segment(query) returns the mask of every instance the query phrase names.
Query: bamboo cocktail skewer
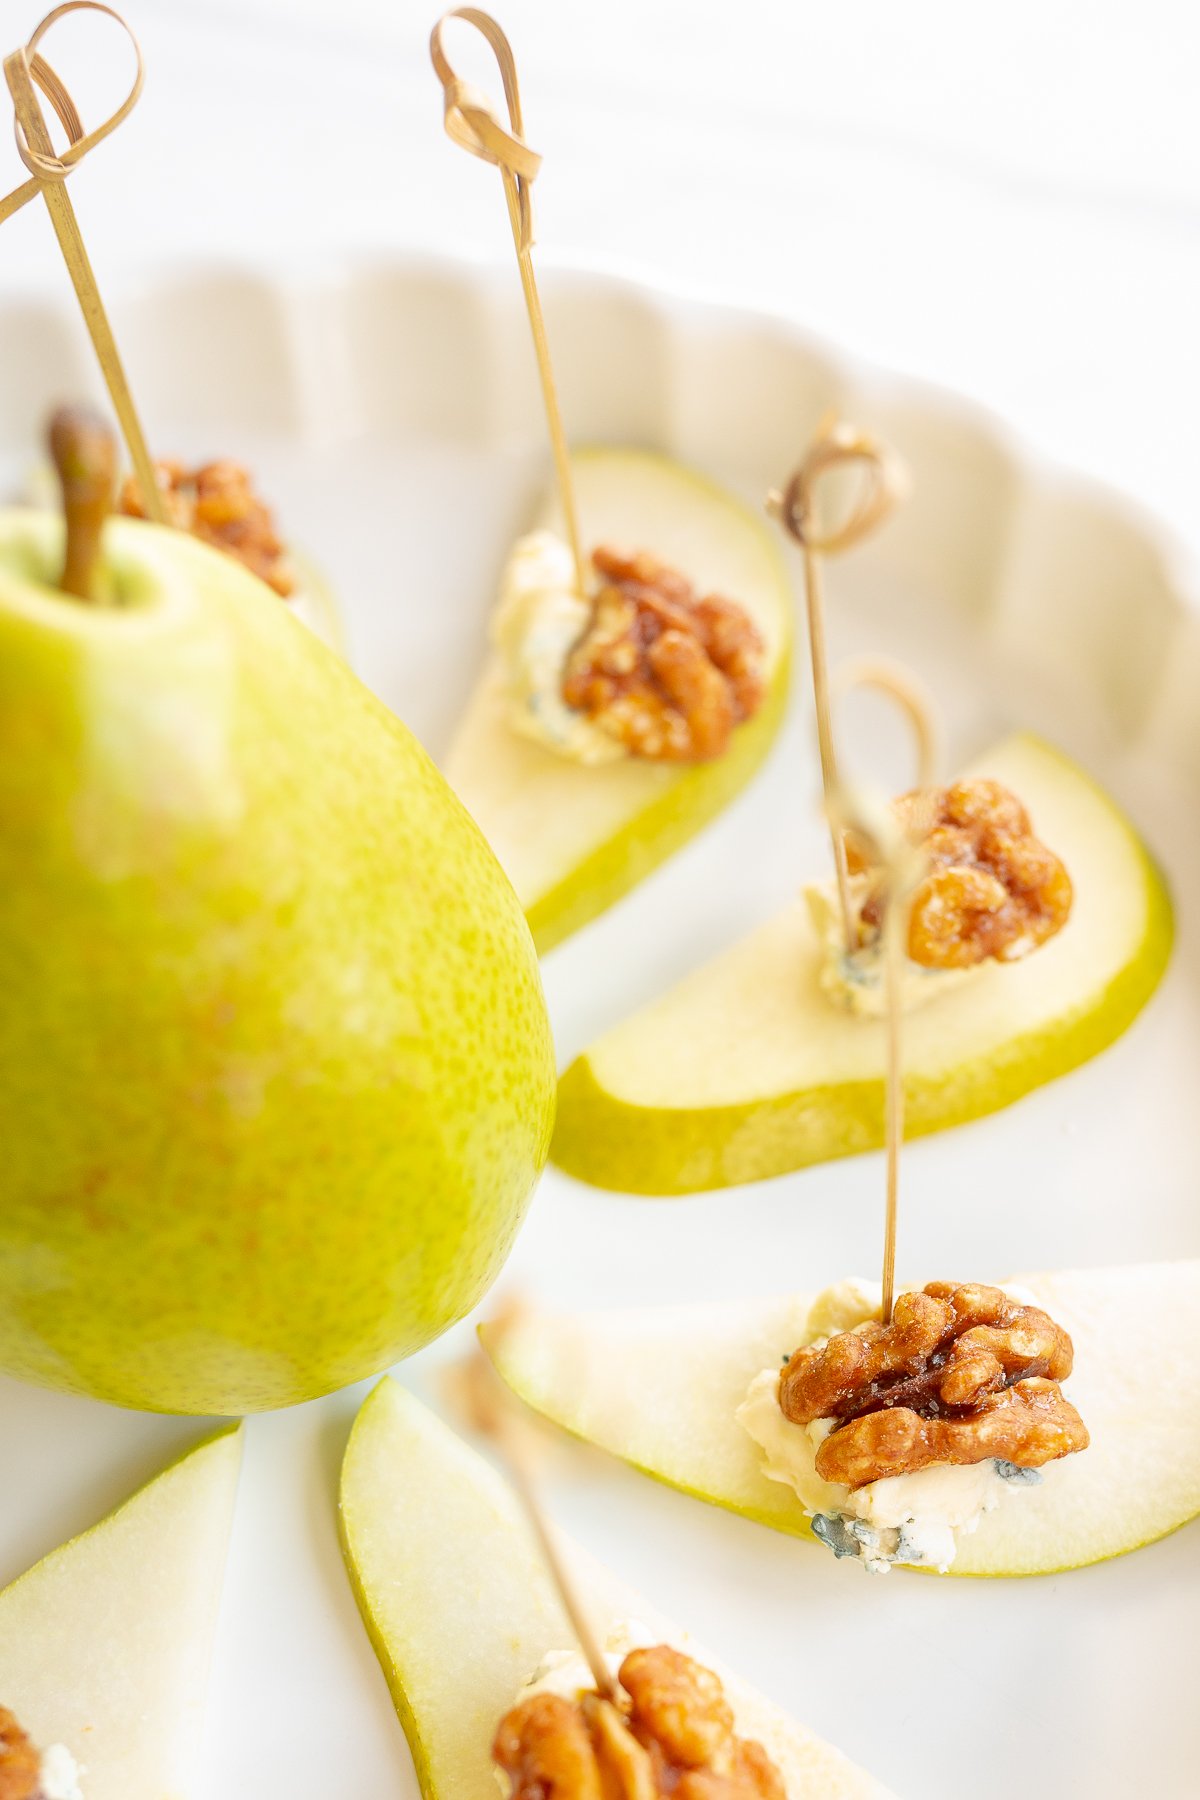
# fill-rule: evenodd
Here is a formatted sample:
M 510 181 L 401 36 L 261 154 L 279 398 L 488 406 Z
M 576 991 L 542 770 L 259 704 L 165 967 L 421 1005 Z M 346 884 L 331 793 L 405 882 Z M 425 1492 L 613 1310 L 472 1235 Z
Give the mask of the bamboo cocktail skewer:
M 898 457 L 884 444 L 870 434 L 830 417 L 823 421 L 809 450 L 782 490 L 774 490 L 767 496 L 767 508 L 800 547 L 803 555 L 806 606 L 822 785 L 828 814 L 839 786 L 839 771 L 834 739 L 828 663 L 823 567 L 824 557 L 835 555 L 859 543 L 887 518 L 907 490 L 907 477 Z M 819 478 L 834 470 L 859 471 L 866 479 L 851 509 L 841 522 L 822 529 L 816 514 L 815 496 Z M 831 824 L 833 857 L 846 951 L 851 954 L 857 947 L 857 928 L 851 901 L 844 843 L 840 832 Z
M 542 308 L 532 261 L 533 234 L 531 188 L 543 158 L 526 144 L 515 59 L 508 38 L 492 16 L 472 6 L 449 11 L 433 29 L 430 42 L 432 64 L 444 91 L 444 124 L 448 136 L 463 149 L 500 169 L 539 374 L 564 522 L 573 560 L 577 591 L 581 596 L 587 593 L 587 569 L 582 547 L 573 477 Z M 444 50 L 445 27 L 454 19 L 471 25 L 485 38 L 499 64 L 509 116 L 508 128 L 500 122 L 487 96 L 457 76 Z
M 14 107 L 17 148 L 32 178 L 0 201 L 0 224 L 40 194 L 45 203 L 131 457 L 146 515 L 158 523 L 167 523 L 165 508 L 134 402 L 72 203 L 66 188 L 66 179 L 84 156 L 129 116 L 141 93 L 144 76 L 141 52 L 134 35 L 120 15 L 98 0 L 68 0 L 44 18 L 27 43 L 4 59 L 4 75 Z M 86 134 L 64 84 L 37 51 L 46 34 L 57 21 L 75 11 L 99 12 L 120 24 L 132 43 L 137 63 L 134 83 L 124 102 L 105 124 Z M 37 91 L 40 87 L 72 140 L 61 157 L 56 154 Z
M 847 830 L 866 845 L 885 885 L 882 937 L 885 1014 L 885 1134 L 886 1188 L 881 1319 L 885 1325 L 891 1322 L 894 1301 L 900 1161 L 904 1134 L 904 1106 L 902 974 L 913 892 L 928 869 L 928 859 L 904 832 L 884 802 L 871 803 L 854 790 L 838 789 L 828 810 L 834 835 L 843 844 Z M 932 741 L 932 721 L 919 736 L 922 744 Z M 871 685 L 884 685 L 877 678 Z
M 514 1403 L 487 1357 L 478 1348 L 454 1370 L 453 1403 L 474 1429 L 485 1435 L 502 1459 L 542 1553 L 564 1611 L 585 1658 L 598 1694 L 612 1705 L 620 1704 L 620 1689 L 608 1667 L 586 1610 L 565 1567 L 552 1525 L 541 1502 L 531 1452 L 515 1418 Z M 503 1316 L 495 1322 L 503 1330 Z

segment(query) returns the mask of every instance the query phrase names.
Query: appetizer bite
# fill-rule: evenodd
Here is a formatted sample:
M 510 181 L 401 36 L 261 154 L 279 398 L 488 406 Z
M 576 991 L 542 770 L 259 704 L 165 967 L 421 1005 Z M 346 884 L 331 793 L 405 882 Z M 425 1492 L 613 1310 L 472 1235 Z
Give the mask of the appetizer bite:
M 429 1800 L 493 1800 L 498 1790 L 518 1800 L 657 1799 L 702 1800 L 884 1800 L 885 1789 L 739 1681 L 576 1550 L 563 1545 L 561 1582 L 530 1528 L 516 1494 L 499 1473 L 392 1380 L 384 1380 L 367 1400 L 352 1432 L 342 1476 L 340 1526 L 351 1580 L 410 1744 L 422 1793 Z M 585 1645 L 570 1620 L 582 1610 Z
M 886 1199 L 882 1282 L 876 1288 L 857 1279 L 838 1283 L 795 1312 L 796 1344 L 755 1366 L 720 1431 L 742 1429 L 755 1448 L 759 1478 L 789 1487 L 798 1503 L 798 1521 L 840 1558 L 855 1558 L 874 1574 L 900 1563 L 947 1572 L 958 1560 L 963 1540 L 986 1534 L 986 1519 L 1012 1494 L 1026 1495 L 1069 1459 L 1084 1471 L 1073 1487 L 1085 1491 L 1084 1516 L 1095 1527 L 1115 1486 L 1109 1461 L 1088 1458 L 1092 1411 L 1106 1425 L 1119 1421 L 1128 1438 L 1119 1454 L 1161 1478 L 1161 1457 L 1182 1456 L 1184 1518 L 1200 1507 L 1200 1438 L 1172 1393 L 1132 1421 L 1128 1413 L 1128 1377 L 1110 1345 L 1127 1341 L 1130 1309 L 1097 1303 L 1083 1313 L 1089 1374 L 1107 1377 L 1082 1408 L 1062 1389 L 1077 1367 L 1075 1345 L 1058 1308 L 1039 1304 L 1038 1286 L 933 1281 L 895 1296 L 895 1278 L 900 1160 L 904 1134 L 904 968 L 918 906 L 925 905 L 932 861 L 927 840 L 914 847 L 906 820 L 860 805 L 852 829 L 876 873 L 885 1032 Z M 570 1413 L 549 1409 L 560 1422 L 603 1415 L 602 1385 L 626 1379 L 625 1408 L 653 1407 L 653 1381 L 632 1381 L 601 1340 L 577 1350 L 549 1340 L 512 1350 L 503 1331 L 490 1336 L 497 1365 L 524 1398 L 544 1409 L 547 1389 L 570 1386 Z M 1084 1561 L 1145 1541 L 1139 1536 L 1095 1546 L 1078 1532 L 1067 1501 L 1051 1550 L 1055 1562 L 1026 1561 L 1020 1572 Z M 668 1455 L 693 1456 L 712 1475 L 728 1462 L 724 1448 L 685 1415 L 671 1418 Z M 1152 1291 L 1148 1301 L 1160 1336 L 1153 1362 L 1164 1367 L 1188 1316 Z M 730 1396 L 739 1349 L 725 1365 L 691 1376 L 715 1418 Z M 690 1327 L 712 1358 L 719 1309 L 698 1309 Z M 1139 1507 L 1115 1521 L 1118 1533 L 1158 1510 L 1163 1497 L 1149 1485 Z M 1167 1295 L 1180 1278 L 1170 1267 L 1159 1279 Z M 839 832 L 850 808 L 839 795 L 835 820 Z M 1012 1535 L 1021 1543 L 1020 1506 L 1013 1505 Z M 1185 1266 L 1183 1280 L 1196 1285 L 1197 1265 Z M 520 1343 L 520 1317 L 509 1328 Z M 661 1462 L 640 1465 L 665 1474 Z
M 879 1285 L 853 1279 L 818 1294 L 570 1316 L 527 1313 L 502 1333 L 481 1332 L 495 1365 L 517 1394 L 544 1417 L 671 1486 L 792 1536 L 811 1537 L 879 1572 L 894 1562 L 948 1570 L 955 1575 L 1032 1575 L 1074 1568 L 1125 1553 L 1164 1536 L 1200 1515 L 1200 1442 L 1191 1397 L 1200 1378 L 1200 1261 L 1023 1275 L 989 1286 L 940 1282 L 897 1295 L 898 1333 L 888 1336 L 879 1322 Z M 844 1399 L 825 1383 L 832 1369 L 866 1370 L 891 1358 L 895 1378 L 850 1383 Z M 960 1316 L 1011 1316 L 1014 1326 L 982 1326 L 983 1342 L 955 1329 Z M 1171 1372 L 1143 1383 L 1133 1369 Z M 1044 1363 L 1069 1374 L 1025 1374 Z M 975 1400 L 969 1385 L 987 1371 Z
M 0 1594 L 0 1797 L 4 1800 L 154 1800 L 193 1792 L 202 1710 L 241 1459 L 241 1432 L 232 1428 L 189 1451 L 100 1523 L 47 1556 Z
M 947 1571 L 955 1560 L 960 1536 L 970 1534 L 1012 1488 L 1038 1483 L 1043 1465 L 1088 1448 L 1089 1432 L 1059 1385 L 1073 1372 L 1072 1339 L 1047 1313 L 1000 1287 L 937 1282 L 899 1296 L 889 1322 L 882 1323 L 882 1291 L 860 1281 L 846 1281 L 816 1297 L 806 1321 L 804 1340 L 783 1365 L 756 1374 L 735 1417 L 762 1451 L 762 1473 L 793 1488 L 818 1538 L 839 1557 L 858 1557 L 872 1573 L 901 1563 Z
M 447 778 L 484 832 L 517 890 L 539 948 L 544 951 L 611 904 L 707 822 L 756 770 L 779 726 L 786 700 L 791 601 L 781 560 L 760 525 L 739 503 L 691 471 L 651 453 L 597 449 L 576 454 L 571 464 L 582 517 L 603 539 L 589 560 L 586 592 L 576 589 L 570 548 L 559 531 L 543 528 L 518 541 L 502 577 L 488 664 L 443 764 Z
M 1128 820 L 1085 774 L 1052 748 L 1022 733 L 995 745 L 948 786 L 929 782 L 893 802 L 894 821 L 928 865 L 913 902 L 904 949 L 901 998 L 909 1036 L 909 1130 L 912 1135 L 939 1130 L 995 1110 L 1098 1053 L 1124 1031 L 1158 985 L 1170 953 L 1173 915 L 1164 882 Z M 882 1142 L 883 1063 L 879 872 L 854 836 L 833 830 L 834 879 L 809 885 L 793 906 L 589 1046 L 562 1075 L 553 1158 L 565 1171 L 601 1187 L 647 1194 L 676 1194 L 743 1183 L 876 1147 Z M 821 766 L 828 805 L 837 783 L 816 554 L 826 542 L 844 549 L 860 534 L 852 518 L 829 541 L 815 536 L 809 487 L 799 477 L 882 454 L 874 442 L 843 426 L 824 430 L 780 506 L 804 544 Z M 871 526 L 883 516 L 878 491 L 862 513 Z
M 910 843 L 923 854 L 929 866 L 913 896 L 904 949 L 903 1003 L 907 1011 L 945 991 L 947 982 L 960 981 L 989 962 L 1011 963 L 1031 954 L 1065 927 L 1074 901 L 1072 881 L 1060 858 L 1036 837 L 1028 812 L 1017 796 L 995 779 L 976 777 L 908 792 L 893 802 L 894 817 Z M 884 901 L 880 873 L 859 839 L 849 832 L 844 837 L 847 905 L 843 918 L 834 884 L 813 885 L 804 890 L 815 927 L 826 948 L 819 981 L 824 994 L 854 1014 L 882 1016 L 881 924 Z
M 538 948 L 545 951 L 605 909 L 709 820 L 757 769 L 781 720 L 786 694 L 791 605 L 783 567 L 760 524 L 723 491 L 666 459 L 620 448 L 569 457 L 532 260 L 531 183 L 542 161 L 524 140 L 515 62 L 505 34 L 490 16 L 473 9 L 446 16 L 433 30 L 430 56 L 445 93 L 445 125 L 453 141 L 501 170 L 539 372 L 557 481 L 557 508 L 514 547 L 500 581 L 488 666 L 445 761 L 447 776 L 493 845 L 526 911 Z M 505 128 L 478 90 L 459 81 L 443 47 L 444 28 L 452 18 L 482 33 L 499 62 L 510 116 Z

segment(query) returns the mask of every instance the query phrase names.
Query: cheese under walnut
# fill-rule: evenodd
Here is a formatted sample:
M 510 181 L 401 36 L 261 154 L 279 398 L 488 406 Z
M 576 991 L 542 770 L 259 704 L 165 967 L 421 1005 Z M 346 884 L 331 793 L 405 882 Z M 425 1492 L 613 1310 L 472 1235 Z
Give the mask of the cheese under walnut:
M 518 541 L 505 568 L 491 634 L 500 656 L 509 721 L 514 730 L 568 759 L 590 766 L 625 759 L 669 763 L 705 763 L 723 754 L 736 727 L 757 713 L 765 694 L 765 646 L 753 621 L 737 602 L 714 595 L 697 596 L 687 578 L 646 553 L 625 555 L 601 546 L 593 554 L 588 592 L 579 594 L 569 547 L 552 532 L 538 531 Z
M 1041 1465 L 1086 1447 L 1087 1431 L 1057 1385 L 1070 1370 L 1070 1339 L 1024 1294 L 970 1284 L 932 1284 L 923 1294 L 898 1297 L 892 1327 L 879 1325 L 880 1289 L 865 1282 L 845 1282 L 819 1296 L 810 1313 L 803 1345 L 776 1368 L 756 1376 L 736 1417 L 763 1452 L 763 1473 L 794 1488 L 818 1535 L 838 1556 L 854 1556 L 876 1574 L 898 1562 L 947 1570 L 954 1561 L 959 1535 L 973 1531 L 1011 1488 L 1039 1481 Z

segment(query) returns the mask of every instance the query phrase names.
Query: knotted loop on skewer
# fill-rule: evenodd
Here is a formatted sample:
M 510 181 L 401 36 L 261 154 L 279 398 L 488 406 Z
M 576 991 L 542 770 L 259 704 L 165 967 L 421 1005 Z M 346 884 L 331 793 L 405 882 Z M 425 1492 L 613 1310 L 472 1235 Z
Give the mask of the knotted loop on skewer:
M 14 130 L 19 156 L 37 183 L 63 182 L 80 161 L 126 119 L 140 97 L 145 76 L 141 50 L 135 35 L 120 14 L 100 0 L 67 0 L 44 18 L 26 44 L 4 60 L 5 78 L 17 108 Z M 51 28 L 66 15 L 80 11 L 97 12 L 116 21 L 133 47 L 136 63 L 134 81 L 126 98 L 105 122 L 86 133 L 68 90 L 50 64 L 39 53 L 39 47 Z M 51 105 L 68 136 L 69 146 L 61 155 L 32 146 L 20 116 L 20 97 L 32 80 Z M 31 199 L 34 189 L 17 191 L 8 199 Z
M 885 659 L 862 659 L 843 665 L 834 672 L 831 683 L 831 696 L 835 704 L 856 688 L 868 688 L 886 695 L 905 716 L 912 729 L 916 751 L 917 772 L 915 785 L 922 789 L 932 787 L 937 782 L 941 760 L 941 737 L 934 708 L 928 694 L 902 666 Z
M 516 185 L 519 223 L 518 251 L 527 252 L 533 244 L 531 184 L 540 170 L 542 159 L 525 141 L 520 95 L 514 55 L 506 34 L 490 15 L 470 6 L 449 11 L 434 27 L 430 42 L 431 59 L 444 93 L 444 125 L 452 140 L 471 154 L 500 168 Z M 456 19 L 471 25 L 485 38 L 499 65 L 509 116 L 508 128 L 501 122 L 490 99 L 479 89 L 457 77 L 443 46 L 443 31 L 449 21 Z
M 67 135 L 69 144 L 73 147 L 80 142 L 84 135 L 83 125 L 70 94 L 54 69 L 39 55 L 35 54 L 29 63 L 29 73 L 35 85 L 49 102 Z
M 38 196 L 43 199 L 130 453 L 145 513 L 158 524 L 167 524 L 162 494 L 65 180 L 87 153 L 106 138 L 128 117 L 141 94 L 145 71 L 140 46 L 124 19 L 102 0 L 66 0 L 44 18 L 26 44 L 3 59 L 4 76 L 13 103 L 16 145 L 31 178 L 0 200 L 0 225 Z M 38 49 L 53 26 L 67 15 L 82 11 L 98 13 L 118 23 L 133 48 L 136 64 L 134 81 L 124 101 L 103 124 L 86 133 L 67 88 Z M 55 150 L 39 91 L 57 116 L 70 142 L 60 156 Z
M 767 510 L 799 545 L 803 555 L 805 596 L 822 785 L 828 812 L 839 783 L 829 682 L 822 558 L 846 549 L 862 540 L 886 518 L 907 492 L 907 475 L 898 457 L 870 433 L 827 414 L 819 424 L 812 445 L 782 490 L 771 490 L 766 497 Z M 835 471 L 859 471 L 860 479 L 851 507 L 839 523 L 821 530 L 816 509 L 816 490 L 822 476 Z M 856 948 L 856 924 L 850 896 L 843 834 L 831 827 L 833 857 L 846 953 Z
M 793 538 L 809 552 L 826 555 L 840 553 L 867 537 L 894 509 L 907 493 L 907 478 L 902 464 L 889 447 L 870 433 L 846 422 L 826 420 L 822 424 L 811 447 L 783 489 L 772 492 L 767 506 Z M 823 531 L 818 527 L 815 503 L 816 489 L 822 477 L 835 470 L 858 473 L 862 479 L 850 512 L 837 524 Z

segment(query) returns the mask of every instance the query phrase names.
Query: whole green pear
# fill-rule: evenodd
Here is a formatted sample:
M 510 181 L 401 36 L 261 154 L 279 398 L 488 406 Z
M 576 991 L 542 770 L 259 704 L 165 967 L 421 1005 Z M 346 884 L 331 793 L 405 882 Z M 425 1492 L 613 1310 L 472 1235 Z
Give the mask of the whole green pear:
M 0 1369 L 139 1409 L 233 1414 L 300 1402 L 380 1370 L 433 1338 L 477 1302 L 503 1264 L 546 1156 L 553 1111 L 554 1053 L 532 941 L 514 894 L 479 832 L 409 732 L 241 565 L 183 534 L 125 519 L 107 522 L 95 606 L 58 591 L 64 528 L 50 515 L 0 512 Z

